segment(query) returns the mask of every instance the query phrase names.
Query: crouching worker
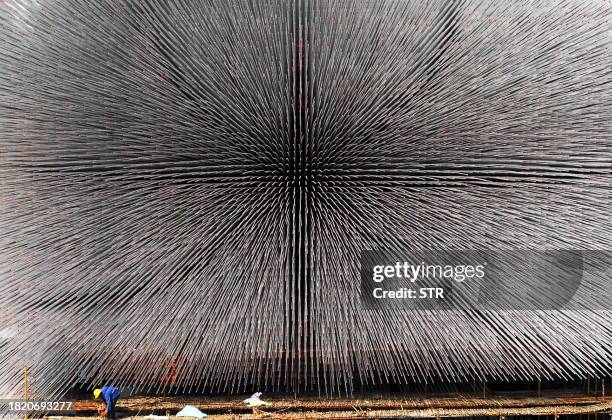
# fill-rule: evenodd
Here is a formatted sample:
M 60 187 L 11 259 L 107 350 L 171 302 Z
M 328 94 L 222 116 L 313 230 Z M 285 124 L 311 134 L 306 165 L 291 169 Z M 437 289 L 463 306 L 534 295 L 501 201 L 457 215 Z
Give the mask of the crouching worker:
M 101 399 L 105 402 L 106 406 L 105 414 L 108 419 L 116 419 L 115 406 L 117 401 L 120 396 L 120 392 L 117 388 L 110 386 L 105 386 L 100 389 L 95 389 L 93 394 L 96 399 Z

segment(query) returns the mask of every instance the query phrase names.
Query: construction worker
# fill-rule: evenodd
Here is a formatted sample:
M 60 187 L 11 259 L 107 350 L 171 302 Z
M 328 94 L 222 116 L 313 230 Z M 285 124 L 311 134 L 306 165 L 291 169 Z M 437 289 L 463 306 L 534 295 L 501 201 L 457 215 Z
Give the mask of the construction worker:
M 109 419 L 116 419 L 115 408 L 116 402 L 120 396 L 120 392 L 117 388 L 110 386 L 105 386 L 100 389 L 95 389 L 93 393 L 95 399 L 102 399 L 106 404 L 106 417 Z

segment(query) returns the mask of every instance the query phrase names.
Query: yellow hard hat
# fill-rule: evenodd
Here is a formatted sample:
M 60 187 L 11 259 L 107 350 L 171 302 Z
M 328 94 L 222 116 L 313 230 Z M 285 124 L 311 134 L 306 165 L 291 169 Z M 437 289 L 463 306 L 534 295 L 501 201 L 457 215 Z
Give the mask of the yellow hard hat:
M 101 389 L 95 389 L 93 392 L 94 398 L 98 399 L 102 391 Z

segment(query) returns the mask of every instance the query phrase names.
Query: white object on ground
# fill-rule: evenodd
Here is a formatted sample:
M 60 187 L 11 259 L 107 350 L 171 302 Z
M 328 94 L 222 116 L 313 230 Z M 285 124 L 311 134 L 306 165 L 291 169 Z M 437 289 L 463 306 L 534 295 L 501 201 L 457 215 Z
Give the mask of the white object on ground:
M 152 414 L 148 415 L 144 417 L 148 419 L 159 420 L 169 420 L 169 417 L 167 416 L 160 416 Z
M 251 407 L 255 407 L 263 405 L 269 405 L 271 404 L 260 399 L 260 397 L 262 394 L 261 392 L 257 392 L 247 399 L 243 400 L 243 402 L 248 404 Z
M 187 405 L 175 415 L 178 417 L 191 417 L 200 418 L 207 417 L 207 415 L 194 406 Z

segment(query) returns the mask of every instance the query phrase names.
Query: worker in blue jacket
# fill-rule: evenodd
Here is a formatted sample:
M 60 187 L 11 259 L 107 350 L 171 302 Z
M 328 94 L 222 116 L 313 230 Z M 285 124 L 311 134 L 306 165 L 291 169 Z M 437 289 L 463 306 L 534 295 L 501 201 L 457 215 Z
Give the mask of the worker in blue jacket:
M 120 396 L 120 392 L 117 388 L 110 386 L 105 386 L 100 389 L 95 389 L 93 394 L 96 399 L 101 399 L 105 401 L 106 405 L 106 415 L 108 419 L 116 419 L 115 408 L 116 402 Z

